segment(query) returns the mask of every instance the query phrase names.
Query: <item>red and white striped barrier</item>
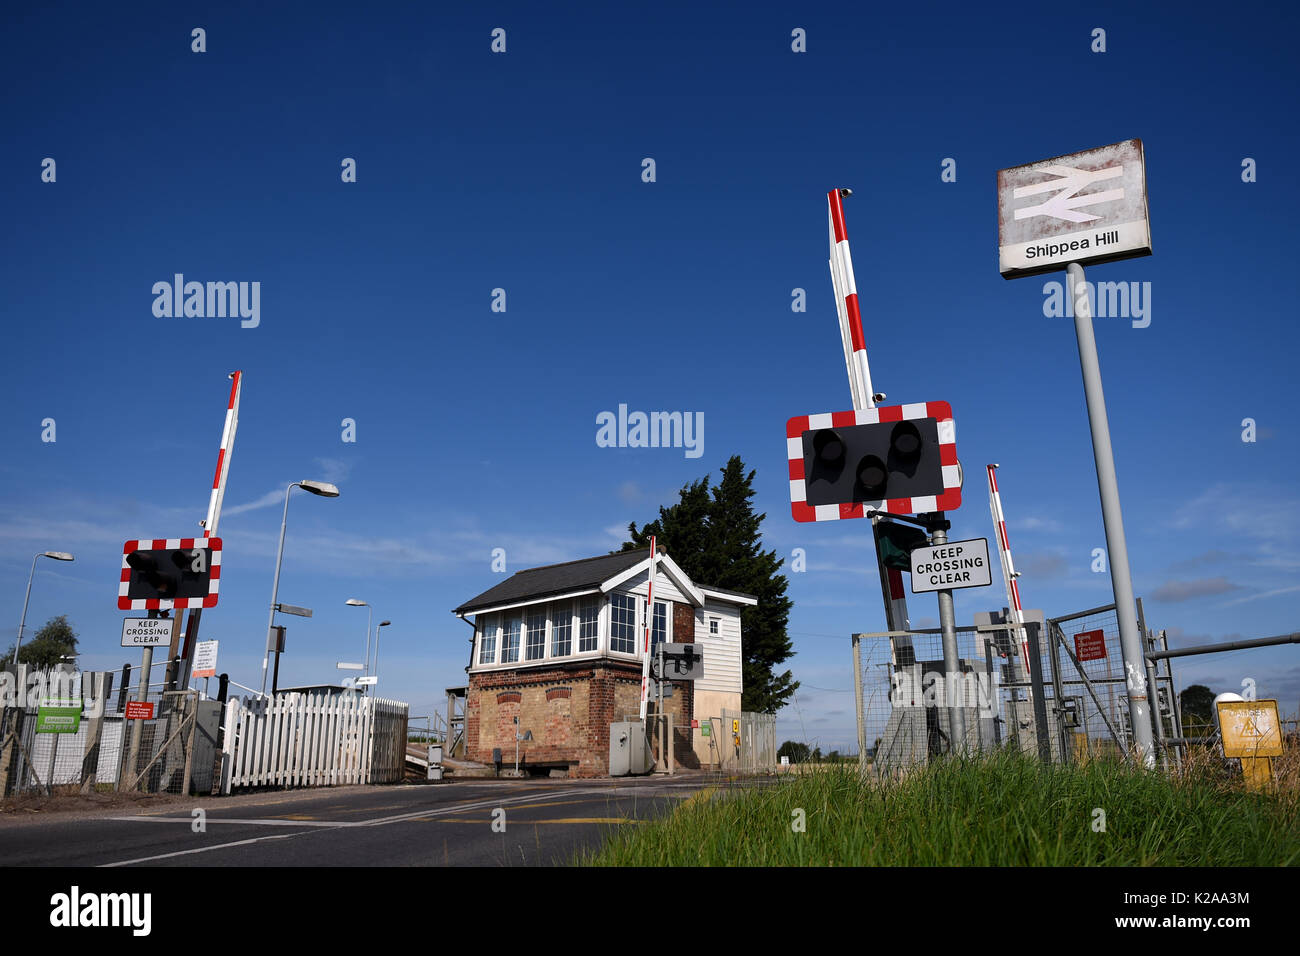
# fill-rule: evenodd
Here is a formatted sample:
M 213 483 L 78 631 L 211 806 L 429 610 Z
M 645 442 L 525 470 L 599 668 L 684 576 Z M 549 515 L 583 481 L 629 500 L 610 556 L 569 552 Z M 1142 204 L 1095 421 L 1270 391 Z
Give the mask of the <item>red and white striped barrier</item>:
M 644 724 L 647 715 L 649 692 L 650 655 L 651 645 L 651 631 L 653 620 L 653 586 L 656 574 L 657 565 L 656 558 L 656 536 L 651 536 L 649 577 L 645 616 L 645 628 L 643 646 L 643 669 L 641 686 L 640 719 Z
M 1023 627 L 1024 619 L 1017 579 L 1018 573 L 1014 568 L 1007 534 L 1006 525 L 995 474 L 998 464 L 988 464 L 987 471 L 991 514 L 995 529 L 1003 577 L 1007 592 L 1011 623 L 1017 626 L 1021 639 L 1021 653 L 1025 676 L 1030 673 L 1029 649 L 1026 632 Z
M 843 211 L 840 189 L 833 189 L 828 194 L 828 212 L 830 239 L 830 266 L 850 382 L 855 410 L 874 407 L 874 393 L 871 381 L 858 298 Z
M 215 534 L 220 515 L 238 421 L 238 411 L 242 380 L 242 371 L 237 371 L 231 374 L 233 380 L 228 404 L 208 511 L 204 524 L 204 537 L 209 538 Z

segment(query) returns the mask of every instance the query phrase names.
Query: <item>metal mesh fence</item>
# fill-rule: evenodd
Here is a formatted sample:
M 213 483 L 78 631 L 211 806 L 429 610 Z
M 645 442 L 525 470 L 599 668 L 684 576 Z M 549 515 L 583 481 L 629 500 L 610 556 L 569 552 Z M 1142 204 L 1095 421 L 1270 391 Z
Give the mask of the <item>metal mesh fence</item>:
M 1126 687 L 1127 679 L 1121 649 L 1118 621 L 1114 604 L 1048 620 L 1049 634 L 1054 634 L 1060 675 L 1059 682 L 1069 734 L 1069 743 L 1074 759 L 1083 760 L 1106 754 L 1117 756 L 1120 750 L 1128 752 L 1132 745 L 1132 731 Z M 1160 737 L 1178 737 L 1173 688 L 1167 665 L 1156 673 L 1156 688 L 1150 699 L 1153 711 L 1159 715 Z
M 1130 752 L 1131 732 L 1125 675 L 1115 608 L 1111 605 L 1040 621 L 1036 649 L 1032 645 L 1030 620 L 1019 631 L 1006 624 L 1004 614 L 978 614 L 976 625 L 957 628 L 958 674 L 946 675 L 941 634 L 937 628 L 856 636 L 862 695 L 860 703 L 866 757 L 882 771 L 918 764 L 961 745 L 970 752 L 1008 744 L 1027 753 L 1049 752 L 1052 760 L 1073 762 Z M 1156 672 L 1152 704 L 1159 716 L 1162 737 L 1179 737 L 1172 681 L 1167 667 Z M 1043 688 L 1043 716 L 1036 713 L 1031 692 L 1032 683 L 1020 653 L 1023 640 L 1038 657 Z M 965 737 L 957 741 L 953 723 L 954 708 L 960 709 Z

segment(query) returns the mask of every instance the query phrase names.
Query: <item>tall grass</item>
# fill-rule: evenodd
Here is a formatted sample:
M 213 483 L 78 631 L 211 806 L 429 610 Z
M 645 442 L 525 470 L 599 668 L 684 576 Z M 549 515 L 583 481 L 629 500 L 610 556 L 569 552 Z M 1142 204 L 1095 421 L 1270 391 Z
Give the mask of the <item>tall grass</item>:
M 832 767 L 821 772 L 783 777 L 775 784 L 723 791 L 689 801 L 666 817 L 614 834 L 604 848 L 576 861 L 585 865 L 874 866 L 1227 866 L 1293 865 L 1300 861 L 1300 818 L 1294 798 L 1248 793 L 1209 766 L 1174 778 L 1099 759 L 1084 766 L 1044 766 L 1031 758 L 1004 751 L 990 756 L 945 759 L 893 781 L 860 776 L 856 767 Z M 795 830 L 802 809 L 806 832 Z

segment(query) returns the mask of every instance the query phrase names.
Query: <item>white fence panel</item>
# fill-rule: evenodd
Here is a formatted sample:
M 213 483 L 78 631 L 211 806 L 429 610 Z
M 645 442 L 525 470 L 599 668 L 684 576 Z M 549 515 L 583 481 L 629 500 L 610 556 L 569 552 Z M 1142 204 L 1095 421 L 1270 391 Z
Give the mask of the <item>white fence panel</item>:
M 273 699 L 231 700 L 227 706 L 223 752 L 222 792 L 229 793 L 235 788 L 273 786 L 296 787 L 401 781 L 404 771 L 407 704 L 368 696 L 309 694 L 287 694 Z

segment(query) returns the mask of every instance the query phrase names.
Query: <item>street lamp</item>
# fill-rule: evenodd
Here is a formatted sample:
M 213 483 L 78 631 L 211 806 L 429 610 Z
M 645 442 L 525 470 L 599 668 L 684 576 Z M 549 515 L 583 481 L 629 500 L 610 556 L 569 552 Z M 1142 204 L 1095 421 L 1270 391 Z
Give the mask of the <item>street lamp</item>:
M 393 622 L 385 620 L 380 622 L 375 629 L 375 647 L 374 662 L 375 666 L 374 673 L 377 681 L 378 671 L 379 647 L 379 641 L 380 629 L 385 626 L 388 626 Z
M 265 688 L 267 679 L 271 636 L 278 597 L 278 584 L 282 559 L 287 521 L 287 511 L 291 490 L 295 487 L 300 487 L 315 495 L 323 497 L 338 497 L 339 489 L 333 484 L 308 480 L 303 480 L 290 484 L 286 489 L 285 500 L 273 586 L 267 632 L 267 643 L 263 666 L 263 678 L 260 696 L 265 698 Z
M 71 553 L 46 551 L 34 556 L 28 582 L 13 661 L 16 668 L 18 661 L 18 653 L 21 648 L 21 644 L 33 577 L 37 560 L 43 556 L 54 560 L 70 562 L 74 561 L 74 557 Z
M 369 674 L 370 646 L 370 632 L 372 617 L 372 608 L 368 603 L 352 597 L 345 602 L 347 606 L 366 606 L 368 613 L 366 635 L 366 647 L 364 660 L 365 664 L 364 672 L 363 676 Z

